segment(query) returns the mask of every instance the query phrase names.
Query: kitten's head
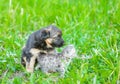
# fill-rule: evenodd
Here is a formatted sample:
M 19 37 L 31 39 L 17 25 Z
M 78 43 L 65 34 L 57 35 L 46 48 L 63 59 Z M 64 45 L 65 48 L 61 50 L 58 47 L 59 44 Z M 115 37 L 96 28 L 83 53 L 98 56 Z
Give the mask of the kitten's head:
M 74 46 L 72 45 L 68 45 L 67 47 L 63 49 L 62 55 L 65 57 L 69 58 L 73 58 L 76 57 L 76 51 Z

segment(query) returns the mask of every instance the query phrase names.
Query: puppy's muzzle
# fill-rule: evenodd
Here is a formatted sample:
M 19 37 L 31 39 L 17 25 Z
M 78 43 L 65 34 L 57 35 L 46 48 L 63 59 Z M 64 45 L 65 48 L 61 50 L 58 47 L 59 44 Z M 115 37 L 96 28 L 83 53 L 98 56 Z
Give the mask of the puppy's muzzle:
M 55 39 L 57 40 L 53 41 L 53 46 L 58 47 L 62 47 L 64 44 L 64 40 L 62 39 Z

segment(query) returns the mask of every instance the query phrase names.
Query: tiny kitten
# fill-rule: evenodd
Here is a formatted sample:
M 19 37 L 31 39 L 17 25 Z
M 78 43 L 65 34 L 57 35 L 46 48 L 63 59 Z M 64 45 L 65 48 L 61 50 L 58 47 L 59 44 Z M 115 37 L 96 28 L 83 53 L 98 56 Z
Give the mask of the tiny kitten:
M 42 72 L 47 73 L 45 74 L 52 72 L 60 72 L 60 76 L 63 77 L 64 77 L 64 75 L 68 65 L 69 65 L 72 59 L 72 58 L 76 57 L 76 51 L 73 45 L 68 45 L 66 48 L 65 47 L 61 53 L 51 54 L 46 54 L 48 55 L 45 54 L 37 56 L 37 59 L 38 63 L 36 67 L 36 70 L 40 68 Z

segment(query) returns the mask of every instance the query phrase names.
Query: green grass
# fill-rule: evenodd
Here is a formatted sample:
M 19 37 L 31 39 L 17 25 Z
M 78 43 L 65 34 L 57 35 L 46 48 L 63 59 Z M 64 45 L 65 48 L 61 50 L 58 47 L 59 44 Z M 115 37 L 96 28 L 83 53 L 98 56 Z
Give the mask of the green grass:
M 0 0 L 0 84 L 113 84 L 120 83 L 120 0 Z M 54 24 L 60 28 L 63 32 L 63 37 L 66 43 L 66 45 L 70 44 L 74 44 L 78 52 L 79 57 L 86 56 L 86 57 L 90 56 L 90 59 L 74 59 L 68 68 L 68 72 L 65 74 L 65 78 L 57 78 L 56 74 L 52 74 L 48 76 L 44 74 L 40 71 L 35 71 L 33 74 L 25 73 L 25 76 L 15 76 L 15 73 L 20 72 L 25 72 L 25 69 L 21 66 L 20 62 L 21 52 L 22 46 L 24 45 L 29 34 L 43 27 L 50 25 L 50 24 Z

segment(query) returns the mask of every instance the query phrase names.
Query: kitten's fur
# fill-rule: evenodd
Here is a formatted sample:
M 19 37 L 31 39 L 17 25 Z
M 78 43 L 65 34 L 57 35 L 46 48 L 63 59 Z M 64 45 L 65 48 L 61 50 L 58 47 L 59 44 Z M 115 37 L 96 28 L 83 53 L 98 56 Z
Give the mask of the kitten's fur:
M 43 72 L 47 74 L 47 73 L 52 72 L 60 72 L 60 76 L 62 76 L 63 77 L 67 67 L 70 63 L 73 57 L 74 58 L 76 55 L 76 51 L 73 45 L 68 45 L 66 48 L 65 47 L 61 53 L 51 54 L 46 54 L 48 55 L 45 54 L 37 56 L 38 63 L 36 67 L 36 69 L 39 69 L 39 67 L 42 71 Z M 35 55 L 37 55 L 39 51 L 35 53 L 37 54 Z

